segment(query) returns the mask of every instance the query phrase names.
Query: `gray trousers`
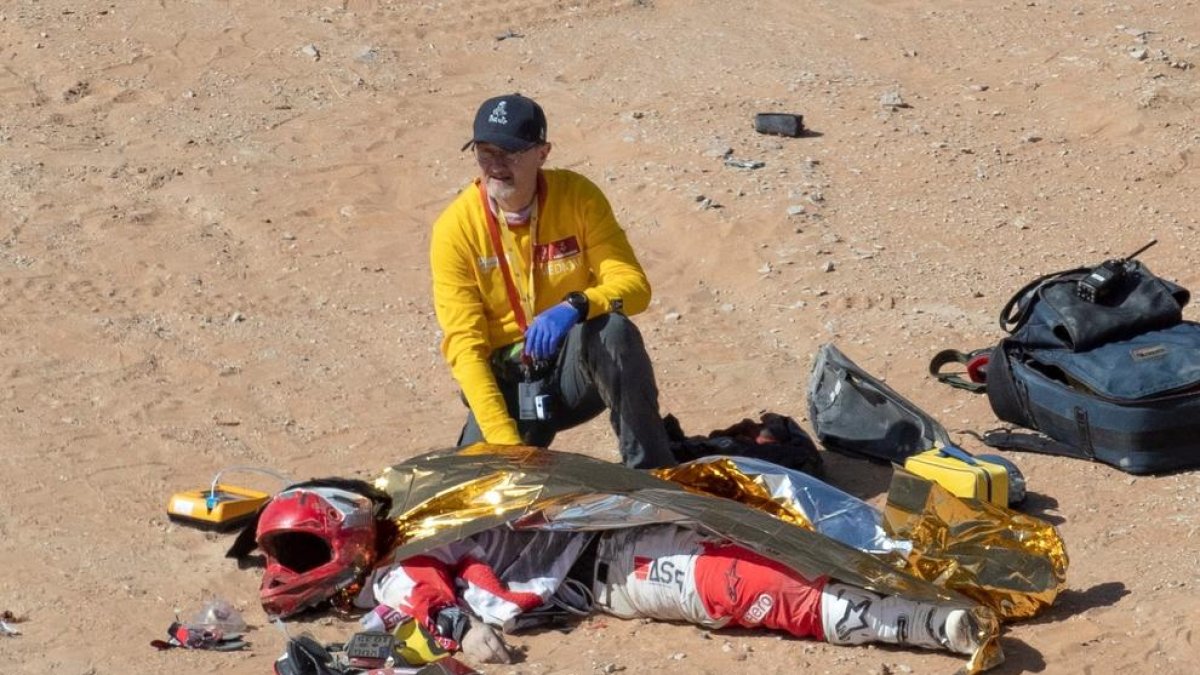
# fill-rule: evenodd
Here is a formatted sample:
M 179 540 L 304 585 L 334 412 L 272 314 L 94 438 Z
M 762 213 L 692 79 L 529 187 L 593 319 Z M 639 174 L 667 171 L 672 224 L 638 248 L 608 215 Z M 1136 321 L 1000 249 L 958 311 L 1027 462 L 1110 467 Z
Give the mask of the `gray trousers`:
M 613 430 L 618 438 L 623 463 L 631 468 L 646 469 L 676 465 L 658 408 L 658 391 L 649 357 L 638 329 L 625 315 L 609 313 L 575 325 L 568 333 L 549 377 L 552 385 L 553 414 L 550 420 L 520 420 L 518 413 L 518 383 L 497 374 L 497 380 L 511 417 L 516 420 L 524 444 L 548 448 L 557 433 L 588 421 L 607 409 Z M 460 447 L 482 441 L 483 437 L 473 413 L 469 412 L 458 442 Z

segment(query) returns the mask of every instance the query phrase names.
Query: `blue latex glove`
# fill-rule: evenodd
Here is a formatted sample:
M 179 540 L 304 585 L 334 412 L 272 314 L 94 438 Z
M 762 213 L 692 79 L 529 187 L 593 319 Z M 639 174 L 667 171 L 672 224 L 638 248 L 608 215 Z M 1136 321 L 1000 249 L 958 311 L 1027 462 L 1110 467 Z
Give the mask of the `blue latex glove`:
M 564 302 L 554 306 L 535 317 L 525 334 L 525 352 L 536 360 L 548 361 L 554 358 L 567 333 L 579 320 L 579 312 L 569 303 Z

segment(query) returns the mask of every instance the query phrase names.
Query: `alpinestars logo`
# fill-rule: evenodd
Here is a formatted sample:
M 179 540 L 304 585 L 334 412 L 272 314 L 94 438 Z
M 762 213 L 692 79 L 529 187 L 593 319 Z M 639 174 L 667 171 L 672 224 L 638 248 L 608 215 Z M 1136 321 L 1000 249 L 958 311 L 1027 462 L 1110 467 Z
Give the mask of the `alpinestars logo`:
M 840 641 L 846 641 L 854 632 L 865 629 L 868 625 L 864 615 L 868 612 L 872 604 L 870 599 L 865 598 L 857 604 L 847 599 L 843 615 L 835 624 L 834 629 Z
M 500 101 L 492 111 L 489 116 L 488 121 L 494 124 L 507 125 L 508 122 L 507 117 L 506 101 Z

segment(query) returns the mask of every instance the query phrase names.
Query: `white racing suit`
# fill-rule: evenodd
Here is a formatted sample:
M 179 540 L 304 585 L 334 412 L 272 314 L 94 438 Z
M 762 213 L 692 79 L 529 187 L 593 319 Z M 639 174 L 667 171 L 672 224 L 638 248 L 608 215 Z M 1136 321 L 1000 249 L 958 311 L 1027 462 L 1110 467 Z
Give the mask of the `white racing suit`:
M 737 544 L 705 536 L 693 530 L 669 525 L 625 529 L 606 533 L 598 544 L 594 590 L 598 607 L 621 618 L 645 617 L 673 621 L 685 621 L 714 629 L 726 626 L 759 627 L 781 630 L 795 636 L 824 639 L 820 610 L 825 578 L 809 580 L 786 567 Z
M 808 581 L 793 571 L 746 548 L 675 525 L 651 525 L 599 532 L 514 531 L 501 527 L 377 570 L 370 581 L 375 601 L 419 621 L 431 634 L 438 635 L 434 619 L 440 610 L 460 603 L 489 625 L 507 627 L 518 615 L 539 608 L 555 595 L 570 570 L 596 536 L 595 562 L 588 571 L 596 608 L 622 618 L 643 617 L 692 623 L 713 628 L 729 625 L 778 629 L 796 636 L 823 639 L 821 601 L 825 578 Z M 459 645 L 439 635 L 442 646 L 453 650 Z

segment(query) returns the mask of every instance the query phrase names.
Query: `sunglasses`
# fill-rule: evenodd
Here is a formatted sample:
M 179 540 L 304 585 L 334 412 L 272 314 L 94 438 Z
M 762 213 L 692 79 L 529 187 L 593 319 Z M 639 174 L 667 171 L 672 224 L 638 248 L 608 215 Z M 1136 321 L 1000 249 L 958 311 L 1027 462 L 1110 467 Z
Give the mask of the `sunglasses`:
M 498 165 L 511 166 L 519 162 L 541 145 L 536 145 L 521 151 L 510 152 L 504 151 L 498 148 L 483 148 L 477 145 L 474 149 L 476 159 L 479 164 L 484 165 Z

